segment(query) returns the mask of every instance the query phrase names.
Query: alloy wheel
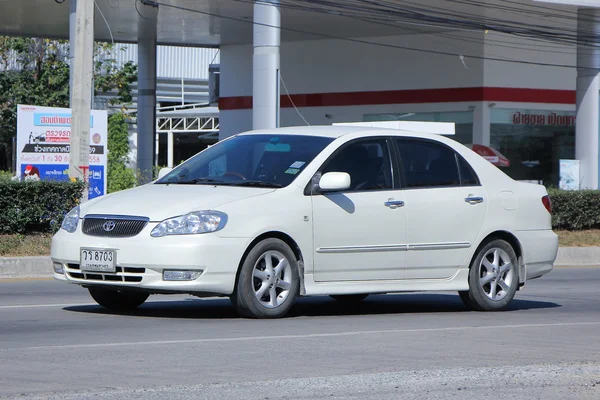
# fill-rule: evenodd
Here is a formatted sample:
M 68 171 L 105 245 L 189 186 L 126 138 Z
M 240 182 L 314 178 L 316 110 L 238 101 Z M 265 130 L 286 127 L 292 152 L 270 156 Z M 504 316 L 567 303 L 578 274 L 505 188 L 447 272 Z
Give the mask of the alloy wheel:
M 479 283 L 482 288 L 484 293 L 490 300 L 495 301 L 501 300 L 509 293 L 511 288 L 515 283 L 515 269 L 507 252 L 500 248 L 494 247 L 487 251 L 481 261 L 479 268 Z
M 290 293 L 291 284 L 293 279 L 291 266 L 287 258 L 281 253 L 277 251 L 268 251 L 259 257 L 253 268 L 253 287 L 255 296 L 262 305 L 267 308 L 275 308 L 284 302 Z

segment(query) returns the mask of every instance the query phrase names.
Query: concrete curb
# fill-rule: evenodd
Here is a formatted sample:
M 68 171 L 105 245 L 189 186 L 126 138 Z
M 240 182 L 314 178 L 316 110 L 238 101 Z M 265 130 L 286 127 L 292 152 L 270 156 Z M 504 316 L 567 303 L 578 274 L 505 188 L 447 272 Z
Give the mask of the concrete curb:
M 49 278 L 53 276 L 53 268 L 51 258 L 48 256 L 39 256 L 37 257 L 0 257 L 0 279 L 29 278 Z
M 555 266 L 583 266 L 600 265 L 600 247 L 559 247 L 557 258 L 555 262 Z
M 53 274 L 52 262 L 49 256 L 41 256 L 37 257 L 0 257 L 0 279 L 31 278 L 51 278 Z M 600 247 L 560 247 L 558 253 L 555 266 L 600 266 Z

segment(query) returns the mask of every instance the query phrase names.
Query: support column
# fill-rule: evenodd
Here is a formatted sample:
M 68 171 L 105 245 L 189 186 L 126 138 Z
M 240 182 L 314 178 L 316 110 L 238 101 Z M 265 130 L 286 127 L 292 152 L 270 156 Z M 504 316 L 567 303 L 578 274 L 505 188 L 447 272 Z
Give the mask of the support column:
M 73 88 L 74 65 L 75 44 L 76 40 L 76 20 L 77 0 L 69 0 L 70 11 L 69 18 L 69 60 L 70 72 L 69 95 L 69 107 L 72 108 L 73 106 L 73 98 L 72 98 L 74 87 Z
M 473 110 L 473 131 L 472 144 L 478 144 L 488 146 L 490 145 L 490 129 L 491 115 L 490 104 L 486 102 L 483 102 L 476 105 Z
M 89 154 L 90 123 L 93 70 L 94 11 L 94 2 L 85 1 L 78 4 L 76 15 L 76 26 L 74 56 L 71 68 L 73 76 L 72 97 L 72 118 L 70 139 L 69 166 L 69 178 L 88 182 Z M 89 193 L 85 189 L 81 201 L 86 201 Z
M 253 129 L 260 129 L 275 128 L 279 126 L 280 93 L 279 73 L 280 67 L 280 26 L 281 18 L 277 0 L 257 1 L 254 6 L 254 24 L 253 39 L 254 43 L 253 66 Z
M 599 189 L 599 142 L 600 128 L 599 124 L 600 92 L 600 48 L 593 43 L 600 34 L 600 9 L 584 8 L 578 8 L 578 43 L 577 52 L 577 77 L 576 90 L 577 104 L 576 127 L 576 159 L 580 160 L 580 172 L 581 188 L 592 189 Z M 587 42 L 592 46 L 583 46 Z
M 167 165 L 169 168 L 173 168 L 174 160 L 174 133 L 170 130 L 167 134 Z
M 137 7 L 141 15 L 138 19 L 138 86 L 137 109 L 137 167 L 140 172 L 144 182 L 152 181 L 152 175 L 156 127 L 156 63 L 157 23 L 158 7 L 150 5 L 144 5 L 140 2 Z

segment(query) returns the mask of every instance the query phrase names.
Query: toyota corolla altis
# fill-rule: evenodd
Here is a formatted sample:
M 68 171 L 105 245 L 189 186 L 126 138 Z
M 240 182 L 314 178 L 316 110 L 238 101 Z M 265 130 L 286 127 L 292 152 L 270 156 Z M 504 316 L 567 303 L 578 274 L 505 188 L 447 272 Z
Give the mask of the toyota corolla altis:
M 477 310 L 504 310 L 527 280 L 537 278 L 552 270 L 558 247 L 557 237 L 551 229 L 551 203 L 544 186 L 515 181 L 480 156 L 455 141 L 442 136 L 364 127 L 292 127 L 243 133 L 217 143 L 147 185 L 104 196 L 81 204 L 67 214 L 58 233 L 53 237 L 51 253 L 55 278 L 86 287 L 96 302 L 112 310 L 125 311 L 139 306 L 152 294 L 188 293 L 199 296 L 229 296 L 241 315 L 260 318 L 285 316 L 297 296 L 329 295 L 340 301 L 357 301 L 370 294 L 415 291 L 457 291 L 467 307 Z

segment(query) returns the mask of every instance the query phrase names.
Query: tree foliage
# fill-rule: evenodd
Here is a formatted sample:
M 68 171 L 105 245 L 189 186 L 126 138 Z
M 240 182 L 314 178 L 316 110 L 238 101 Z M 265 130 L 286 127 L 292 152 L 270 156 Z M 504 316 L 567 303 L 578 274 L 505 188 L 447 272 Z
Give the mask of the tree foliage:
M 69 67 L 65 60 L 66 56 L 60 42 L 44 39 L 0 37 L 0 143 L 6 143 L 9 147 L 12 137 L 16 136 L 16 112 L 17 104 L 31 104 L 43 106 L 68 107 L 69 99 Z
M 136 183 L 136 179 L 134 171 L 128 167 L 129 142 L 126 118 L 123 113 L 115 113 L 108 118 L 108 141 L 107 180 L 108 193 L 110 193 L 133 187 Z
M 16 136 L 17 104 L 25 104 L 55 107 L 69 107 L 69 66 L 68 62 L 69 46 L 67 41 L 33 38 L 20 38 L 0 36 L 0 148 L 3 144 L 9 155 L 12 139 Z M 126 104 L 132 101 L 130 85 L 137 80 L 137 66 L 131 63 L 119 67 L 116 62 L 116 49 L 113 44 L 95 43 L 94 78 L 94 94 L 114 92 L 117 96 L 110 100 L 112 104 Z M 0 153 L 0 169 L 4 157 Z
M 117 49 L 114 45 L 107 43 L 96 43 L 95 48 L 94 75 L 94 80 L 95 94 L 104 94 L 109 92 L 116 91 L 117 96 L 110 100 L 110 104 L 126 104 L 132 102 L 132 96 L 130 86 L 133 82 L 137 81 L 137 66 L 131 62 L 126 63 L 120 67 L 117 65 L 116 52 L 125 49 Z

